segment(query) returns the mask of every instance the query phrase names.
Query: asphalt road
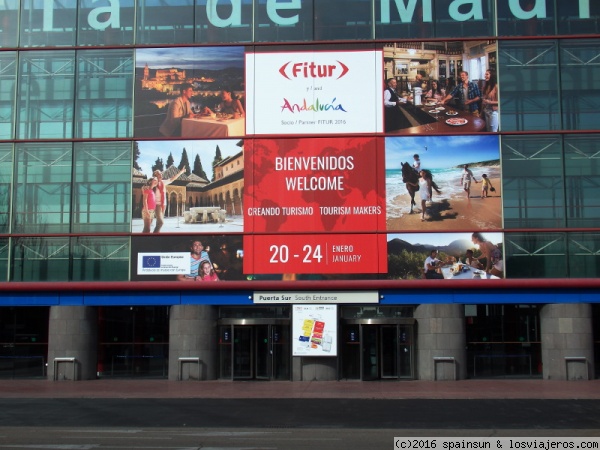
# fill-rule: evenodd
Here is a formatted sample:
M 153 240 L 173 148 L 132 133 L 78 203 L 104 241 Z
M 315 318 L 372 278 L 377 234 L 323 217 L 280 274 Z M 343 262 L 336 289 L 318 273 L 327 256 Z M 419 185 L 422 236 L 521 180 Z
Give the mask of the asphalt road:
M 0 399 L 0 449 L 76 449 L 189 450 L 193 449 L 228 450 L 279 449 L 293 450 L 392 449 L 394 436 L 526 436 L 600 436 L 600 400 L 418 400 L 344 399 L 48 399 L 20 399 Z

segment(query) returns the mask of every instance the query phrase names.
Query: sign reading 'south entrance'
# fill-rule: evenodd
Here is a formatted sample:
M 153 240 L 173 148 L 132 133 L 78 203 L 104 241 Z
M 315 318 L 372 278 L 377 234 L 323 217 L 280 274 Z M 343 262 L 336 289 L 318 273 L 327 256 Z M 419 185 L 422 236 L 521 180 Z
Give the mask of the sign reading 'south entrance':
M 382 51 L 344 51 L 328 52 L 318 52 L 268 53 L 246 54 L 247 105 L 254 105 L 247 108 L 247 134 L 345 134 L 382 132 L 382 100 L 381 96 Z

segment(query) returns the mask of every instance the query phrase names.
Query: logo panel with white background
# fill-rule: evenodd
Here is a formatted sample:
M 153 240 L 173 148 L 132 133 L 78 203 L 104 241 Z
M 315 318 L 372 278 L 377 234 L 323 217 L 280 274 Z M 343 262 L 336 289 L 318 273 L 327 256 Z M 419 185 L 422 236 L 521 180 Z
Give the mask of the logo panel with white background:
M 383 131 L 382 112 L 382 51 L 332 51 L 270 53 L 246 53 L 247 117 L 247 134 L 299 134 L 370 133 Z

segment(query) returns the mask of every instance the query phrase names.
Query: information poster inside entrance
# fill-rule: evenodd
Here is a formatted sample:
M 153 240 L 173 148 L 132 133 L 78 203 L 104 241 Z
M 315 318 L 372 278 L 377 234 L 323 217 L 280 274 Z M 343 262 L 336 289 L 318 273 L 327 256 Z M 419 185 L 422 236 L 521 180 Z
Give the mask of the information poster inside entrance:
M 294 305 L 293 312 L 293 329 L 292 346 L 293 356 L 337 356 L 337 305 L 311 305 Z

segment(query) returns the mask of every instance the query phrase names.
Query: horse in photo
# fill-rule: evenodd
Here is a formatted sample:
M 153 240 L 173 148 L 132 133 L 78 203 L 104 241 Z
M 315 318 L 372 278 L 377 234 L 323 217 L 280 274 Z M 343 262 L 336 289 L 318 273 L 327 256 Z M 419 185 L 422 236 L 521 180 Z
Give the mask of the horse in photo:
M 401 164 L 402 168 L 402 180 L 405 184 L 408 192 L 411 198 L 411 204 L 410 213 L 413 214 L 413 208 L 416 204 L 414 199 L 415 193 L 419 191 L 418 181 L 419 179 L 419 174 L 408 162 L 404 162 Z M 431 187 L 436 190 L 439 195 L 441 192 L 436 184 L 433 180 L 433 177 L 430 171 L 426 170 L 423 170 L 430 181 Z

